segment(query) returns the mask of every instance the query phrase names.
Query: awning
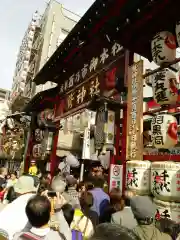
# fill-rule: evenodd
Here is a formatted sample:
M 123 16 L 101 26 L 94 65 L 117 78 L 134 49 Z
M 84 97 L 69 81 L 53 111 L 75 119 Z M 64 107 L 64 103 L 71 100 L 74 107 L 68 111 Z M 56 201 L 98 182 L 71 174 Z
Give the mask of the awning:
M 167 30 L 174 33 L 176 21 L 180 19 L 179 11 L 180 7 L 180 1 L 178 0 L 121 0 L 110 0 L 104 1 L 100 0 L 96 0 L 92 6 L 73 29 L 68 36 L 36 76 L 34 80 L 37 84 L 43 84 L 48 81 L 62 83 L 66 80 L 67 72 L 70 72 L 75 64 L 80 64 L 76 57 L 80 57 L 81 61 L 83 61 L 82 53 L 84 49 L 89 47 L 95 56 L 97 48 L 93 47 L 93 43 L 94 39 L 101 39 L 103 35 L 108 37 L 111 41 L 118 41 L 126 48 L 147 58 L 152 61 L 150 43 L 151 45 L 151 40 L 154 34 L 162 30 Z M 62 77 L 57 79 L 57 75 Z
M 58 98 L 58 94 L 59 88 L 57 87 L 49 89 L 48 90 L 42 91 L 36 94 L 24 108 L 22 111 L 29 115 L 33 112 L 38 112 L 42 111 L 47 108 L 54 108 L 54 106 L 57 102 Z

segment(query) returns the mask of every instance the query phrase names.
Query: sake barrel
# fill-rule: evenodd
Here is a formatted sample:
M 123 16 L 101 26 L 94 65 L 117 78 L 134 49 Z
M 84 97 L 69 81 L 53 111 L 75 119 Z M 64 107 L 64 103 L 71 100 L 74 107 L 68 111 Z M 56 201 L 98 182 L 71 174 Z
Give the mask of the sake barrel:
M 151 122 L 151 126 L 152 142 L 155 148 L 162 149 L 168 149 L 174 147 L 177 143 L 178 139 L 177 128 L 177 119 L 173 116 L 169 114 L 161 114 L 153 117 Z
M 153 75 L 153 80 L 152 84 L 153 96 L 157 104 L 163 105 L 170 104 L 174 104 L 176 103 L 178 98 L 178 94 L 179 84 L 176 76 L 174 72 L 173 72 L 167 68 L 166 68 L 164 69 L 163 69 L 154 74 Z
M 168 161 L 163 161 L 165 162 L 153 162 L 151 166 L 151 191 L 152 193 L 157 199 L 165 201 L 171 201 L 180 202 L 180 163 Z
M 126 189 L 129 190 L 134 191 L 138 194 L 141 195 L 145 195 L 150 193 L 150 171 L 151 163 L 148 161 L 140 161 L 134 160 L 136 161 L 128 161 L 126 167 Z
M 156 206 L 156 212 L 155 219 L 157 219 L 158 221 L 158 219 L 166 217 L 169 218 L 178 223 L 180 222 L 180 203 L 170 202 L 166 202 L 159 200 L 155 198 L 154 197 L 153 201 Z
M 171 33 L 167 31 L 164 31 L 157 33 L 153 38 L 151 42 L 151 50 L 153 61 L 159 66 L 166 62 L 172 62 L 176 57 L 176 43 L 175 36 Z

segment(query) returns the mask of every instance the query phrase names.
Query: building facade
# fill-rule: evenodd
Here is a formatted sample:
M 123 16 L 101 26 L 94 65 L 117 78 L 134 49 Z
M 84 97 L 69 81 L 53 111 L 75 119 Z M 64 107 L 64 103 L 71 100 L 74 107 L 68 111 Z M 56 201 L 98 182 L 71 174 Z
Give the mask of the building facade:
M 29 100 L 33 96 L 38 92 L 51 88 L 55 86 L 55 84 L 51 82 L 48 82 L 44 85 L 35 86 L 32 80 L 37 73 L 44 65 L 55 51 L 59 45 L 63 42 L 66 37 L 79 20 L 80 16 L 77 15 L 66 9 L 58 2 L 54 0 L 51 0 L 48 4 L 43 15 L 41 16 L 36 12 L 33 16 L 31 23 L 29 25 L 22 42 L 17 60 L 15 72 L 13 80 L 12 91 L 10 99 L 12 112 L 20 111 L 23 107 Z

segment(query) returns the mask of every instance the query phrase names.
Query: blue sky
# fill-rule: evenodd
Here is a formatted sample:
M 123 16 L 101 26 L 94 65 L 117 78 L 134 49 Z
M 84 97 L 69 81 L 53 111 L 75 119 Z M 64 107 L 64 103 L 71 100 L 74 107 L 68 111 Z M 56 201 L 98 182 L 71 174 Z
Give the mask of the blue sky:
M 42 13 L 48 1 L 42 0 L 4 0 L 6 1 L 1 0 L 0 3 L 0 54 L 1 52 L 0 61 L 0 88 L 11 89 L 13 74 L 15 69 L 16 59 L 21 42 L 29 22 L 30 22 L 33 13 L 38 9 Z M 80 15 L 84 14 L 94 1 L 95 0 L 62 0 L 58 2 L 62 3 L 64 7 Z

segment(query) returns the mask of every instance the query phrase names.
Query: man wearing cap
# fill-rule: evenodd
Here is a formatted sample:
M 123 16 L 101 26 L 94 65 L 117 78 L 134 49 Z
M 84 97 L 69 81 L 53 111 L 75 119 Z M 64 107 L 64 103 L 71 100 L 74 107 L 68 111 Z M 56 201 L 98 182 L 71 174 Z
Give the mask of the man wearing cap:
M 130 202 L 132 211 L 136 219 L 138 224 L 133 230 L 140 239 L 145 240 L 171 240 L 172 238 L 168 235 L 164 233 L 162 233 L 155 227 L 154 222 L 155 214 L 156 210 L 155 206 L 152 202 L 150 198 L 147 196 L 136 196 L 132 198 L 131 198 Z
M 0 223 L 1 229 L 2 229 L 8 233 L 9 237 L 10 240 L 13 239 L 13 235 L 17 232 L 19 232 L 27 226 L 28 220 L 25 212 L 25 208 L 28 201 L 32 196 L 34 196 L 37 190 L 34 185 L 34 180 L 32 176 L 21 176 L 18 180 L 16 184 L 14 186 L 15 191 L 17 195 L 17 199 L 15 200 L 11 203 L 6 206 L 0 213 Z

